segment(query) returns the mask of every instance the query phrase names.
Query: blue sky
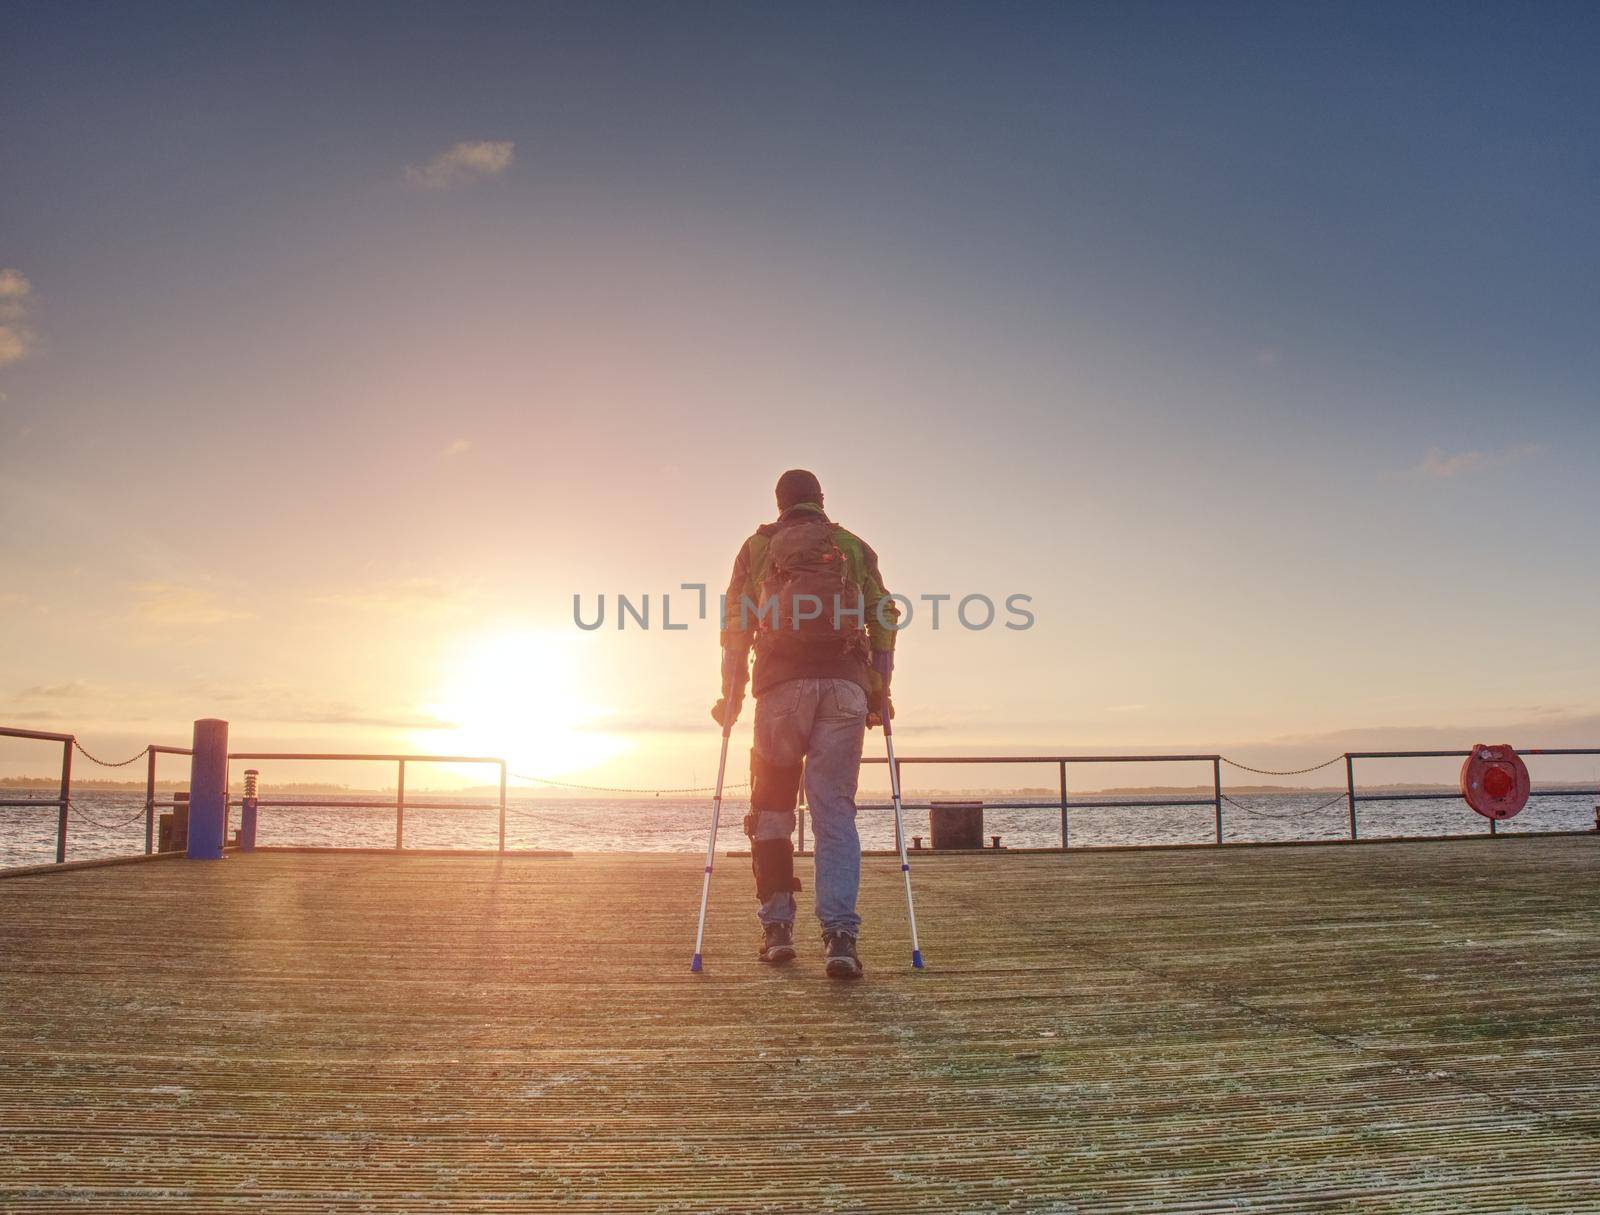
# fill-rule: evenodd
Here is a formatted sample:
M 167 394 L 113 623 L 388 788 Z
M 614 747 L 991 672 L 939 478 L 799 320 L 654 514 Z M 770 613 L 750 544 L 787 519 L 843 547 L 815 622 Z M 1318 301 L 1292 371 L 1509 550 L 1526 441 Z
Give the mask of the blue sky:
M 1267 751 L 1379 729 L 1600 733 L 1600 664 L 1590 637 L 1597 590 L 1600 177 L 1600 13 L 1588 5 L 10 5 L 0 16 L 0 268 L 14 271 L 0 372 L 1 603 L 0 718 L 64 722 L 124 742 L 171 734 L 233 694 L 241 729 L 303 743 L 365 742 L 433 714 L 481 653 L 563 654 L 597 734 L 617 725 L 603 761 L 636 778 L 669 777 L 716 675 L 711 637 L 573 639 L 570 595 L 720 581 L 785 466 L 816 467 L 836 514 L 880 548 L 889 582 L 919 592 L 1032 593 L 1041 623 L 1028 636 L 907 637 L 900 678 L 908 741 L 932 747 L 1241 742 Z

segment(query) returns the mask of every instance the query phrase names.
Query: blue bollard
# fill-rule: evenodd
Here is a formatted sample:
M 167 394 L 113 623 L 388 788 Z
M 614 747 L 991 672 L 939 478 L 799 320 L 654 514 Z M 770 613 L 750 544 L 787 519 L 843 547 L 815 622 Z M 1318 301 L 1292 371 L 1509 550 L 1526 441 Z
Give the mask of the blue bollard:
M 228 811 L 227 802 L 228 772 L 228 722 L 216 719 L 195 720 L 192 747 L 187 855 L 188 859 L 222 859 Z
M 249 769 L 244 772 L 244 792 L 241 805 L 241 820 L 238 836 L 239 851 L 248 853 L 255 850 L 258 810 L 258 770 Z

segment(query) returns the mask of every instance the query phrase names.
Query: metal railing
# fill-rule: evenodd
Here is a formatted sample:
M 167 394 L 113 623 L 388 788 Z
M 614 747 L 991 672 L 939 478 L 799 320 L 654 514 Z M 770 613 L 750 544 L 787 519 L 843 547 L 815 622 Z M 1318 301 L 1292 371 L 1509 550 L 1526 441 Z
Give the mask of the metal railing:
M 1381 794 L 1358 794 L 1355 774 L 1356 760 L 1445 758 L 1465 759 L 1473 753 L 1469 750 L 1455 751 L 1393 751 L 1347 752 L 1344 756 L 1347 779 L 1346 785 L 1349 822 L 1349 839 L 1358 840 L 1357 805 L 1363 802 L 1400 801 L 1462 800 L 1460 792 L 1392 792 Z M 1520 748 L 1517 753 L 1524 758 L 1544 756 L 1600 756 L 1600 748 Z M 1600 789 L 1569 788 L 1565 789 L 1531 789 L 1529 798 L 1557 796 L 1600 796 Z M 1489 835 L 1498 834 L 1496 819 L 1487 819 Z
M 1058 768 L 1059 796 L 1055 800 L 986 802 L 985 808 L 1007 810 L 1056 809 L 1060 816 L 1060 848 L 1070 846 L 1070 812 L 1074 809 L 1110 808 L 1209 807 L 1213 809 L 1213 835 L 1215 846 L 1224 844 L 1224 804 L 1229 800 L 1223 792 L 1221 764 L 1228 761 L 1220 755 L 1193 754 L 1185 755 L 1072 755 L 896 757 L 897 769 L 910 764 L 1002 765 L 1017 764 L 1048 764 Z M 1111 801 L 1069 798 L 1067 772 L 1069 765 L 1147 763 L 1195 763 L 1209 763 L 1212 767 L 1212 794 L 1204 798 L 1118 798 Z M 1360 839 L 1357 805 L 1366 802 L 1427 801 L 1462 801 L 1460 791 L 1360 793 L 1354 768 L 1357 760 L 1442 758 L 1465 759 L 1473 753 L 1469 750 L 1439 751 L 1345 752 L 1348 839 L 1354 843 Z M 1524 757 L 1555 756 L 1600 756 L 1600 748 L 1531 748 L 1517 751 Z M 1600 796 L 1600 788 L 1532 789 L 1530 797 Z M 931 802 L 902 802 L 904 810 L 927 810 Z M 862 764 L 887 765 L 887 757 L 863 757 Z M 864 803 L 862 809 L 887 809 L 891 803 Z M 1497 821 L 1486 818 L 1488 834 L 1498 834 Z M 1468 838 L 1477 832 L 1457 832 L 1445 838 Z
M 53 798 L 0 799 L 0 808 L 32 808 L 53 805 L 58 809 L 55 854 L 55 864 L 66 863 L 72 805 L 73 750 L 81 749 L 75 735 L 0 726 L 0 738 L 13 738 L 59 743 L 62 748 L 60 778 L 57 796 Z M 144 853 L 148 855 L 154 852 L 155 809 L 173 807 L 175 801 L 157 802 L 156 797 L 156 757 L 160 754 L 190 755 L 190 749 L 150 744 L 142 750 L 146 760 L 145 833 Z M 130 759 L 113 766 L 122 766 L 139 758 L 139 752 Z
M 146 770 L 145 832 L 144 855 L 152 855 L 155 850 L 155 839 L 156 813 L 157 808 L 170 809 L 177 807 L 177 799 L 161 802 L 156 801 L 156 767 L 158 755 L 167 754 L 188 756 L 193 754 L 191 749 L 151 744 L 146 747 L 147 765 Z
M 432 809 L 466 810 L 488 807 L 465 805 L 459 802 L 407 801 L 405 791 L 407 763 L 492 764 L 499 768 L 498 797 L 498 851 L 506 852 L 507 764 L 504 759 L 487 757 L 351 753 L 347 754 L 317 753 L 229 752 L 228 760 L 267 761 L 313 761 L 388 762 L 397 764 L 396 794 L 393 800 L 349 800 L 327 801 L 311 799 L 274 800 L 257 798 L 256 805 L 260 808 L 393 808 L 395 812 L 395 850 L 404 850 L 405 810 Z M 229 807 L 241 806 L 243 802 L 229 801 Z
M 1212 810 L 1214 844 L 1224 844 L 1226 802 L 1220 766 L 1236 763 L 1218 754 L 1123 755 L 1022 755 L 897 756 L 898 770 L 910 765 L 1051 765 L 1057 770 L 1059 796 L 1050 800 L 987 802 L 989 809 L 1056 810 L 1060 820 L 1060 847 L 1069 848 L 1071 811 L 1102 808 L 1208 808 Z M 394 800 L 356 799 L 328 800 L 312 798 L 256 800 L 259 808 L 394 809 L 396 850 L 404 850 L 406 810 L 498 810 L 497 851 L 506 852 L 507 762 L 495 757 L 364 753 L 230 752 L 227 760 L 299 762 L 303 761 L 395 763 L 396 785 Z M 1212 777 L 1209 796 L 1168 798 L 1074 798 L 1069 796 L 1068 770 L 1072 765 L 1209 763 Z M 407 764 L 488 764 L 498 767 L 498 800 L 474 804 L 406 799 Z M 1358 807 L 1361 803 L 1460 800 L 1459 791 L 1361 792 L 1355 775 L 1358 760 L 1466 759 L 1470 750 L 1349 751 L 1318 767 L 1344 760 L 1349 841 L 1359 841 Z M 55 863 L 66 862 L 72 802 L 73 751 L 81 748 L 73 734 L 0 726 L 0 737 L 55 743 L 62 747 L 58 791 L 54 798 L 0 799 L 0 808 L 57 807 Z M 177 800 L 156 800 L 156 764 L 160 755 L 193 755 L 190 748 L 150 744 L 144 750 L 146 775 L 144 854 L 155 851 L 155 811 L 177 805 Z M 1600 748 L 1532 748 L 1519 751 L 1523 757 L 1597 757 Z M 1600 789 L 1566 787 L 1531 790 L 1530 797 L 1600 796 Z M 887 757 L 863 757 L 863 765 L 887 765 Z M 904 802 L 905 809 L 928 810 L 931 802 Z M 862 809 L 888 808 L 889 803 L 862 803 Z M 1498 834 L 1496 820 L 1486 819 L 1488 834 Z M 1442 838 L 1463 838 L 1475 833 L 1459 832 Z M 123 766 L 140 758 L 136 755 L 112 766 Z M 804 849 L 804 810 L 799 825 Z M 229 810 L 244 803 L 229 799 Z
M 27 807 L 55 804 L 58 808 L 58 817 L 56 847 L 56 863 L 64 863 L 66 855 L 71 786 L 72 759 L 75 740 L 73 735 L 38 731 L 9 727 L 0 727 L 0 737 L 6 737 L 58 743 L 62 745 L 62 754 L 58 797 L 54 799 L 0 799 L 0 808 Z
M 1221 775 L 1222 756 L 1213 754 L 1184 754 L 1180 755 L 1079 755 L 896 757 L 897 772 L 910 764 L 944 765 L 949 764 L 1053 764 L 1058 770 L 1059 798 L 1050 801 L 987 803 L 997 809 L 1055 809 L 1059 811 L 1061 848 L 1070 846 L 1070 810 L 1115 807 L 1142 808 L 1208 807 L 1213 809 L 1216 844 L 1223 843 L 1223 797 Z M 1071 800 L 1068 793 L 1068 766 L 1073 765 L 1127 763 L 1209 763 L 1212 770 L 1212 796 L 1201 799 L 1175 798 L 1098 800 Z M 862 764 L 887 765 L 887 757 L 863 757 Z M 930 803 L 902 802 L 904 809 L 929 809 Z M 866 808 L 880 808 L 869 803 Z
M 257 800 L 257 807 L 364 808 L 393 808 L 396 814 L 395 849 L 404 848 L 404 814 L 409 809 L 469 809 L 498 808 L 498 852 L 506 851 L 507 761 L 496 757 L 354 753 L 229 752 L 228 760 L 391 762 L 397 764 L 397 784 L 395 800 Z M 499 793 L 497 803 L 466 804 L 456 802 L 406 800 L 405 781 L 407 763 L 491 764 L 499 768 Z M 73 734 L 0 726 L 0 738 L 13 738 L 61 744 L 62 752 L 58 792 L 54 798 L 0 799 L 0 809 L 57 807 L 55 864 L 66 863 L 72 805 L 73 750 L 82 750 Z M 181 805 L 177 799 L 157 800 L 157 760 L 160 755 L 192 756 L 192 748 L 150 744 L 145 747 L 144 855 L 155 854 L 156 811 Z M 128 760 L 105 766 L 124 766 L 140 758 L 139 752 Z M 230 810 L 243 804 L 231 798 L 227 803 Z

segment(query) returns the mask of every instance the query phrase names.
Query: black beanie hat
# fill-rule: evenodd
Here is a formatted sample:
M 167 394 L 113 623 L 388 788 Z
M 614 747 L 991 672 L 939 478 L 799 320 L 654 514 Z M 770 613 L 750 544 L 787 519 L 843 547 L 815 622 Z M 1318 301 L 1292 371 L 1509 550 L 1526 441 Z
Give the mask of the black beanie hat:
M 813 502 L 821 506 L 823 496 L 820 484 L 816 476 L 807 470 L 792 469 L 781 475 L 776 486 L 776 495 L 778 510 L 783 511 L 801 502 Z

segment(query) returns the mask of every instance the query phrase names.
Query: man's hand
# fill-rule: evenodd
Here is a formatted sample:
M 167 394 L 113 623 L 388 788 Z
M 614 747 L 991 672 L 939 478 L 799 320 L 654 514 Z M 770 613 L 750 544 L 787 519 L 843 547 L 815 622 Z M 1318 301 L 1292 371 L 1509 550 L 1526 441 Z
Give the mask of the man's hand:
M 873 674 L 873 690 L 869 698 L 869 710 L 866 723 L 868 729 L 882 726 L 885 710 L 892 721 L 894 711 L 889 692 L 895 658 L 892 651 L 872 651 L 870 664 Z
M 748 661 L 748 650 L 732 646 L 723 646 L 721 668 L 723 695 L 712 708 L 712 718 L 727 731 L 738 718 L 749 676 Z

